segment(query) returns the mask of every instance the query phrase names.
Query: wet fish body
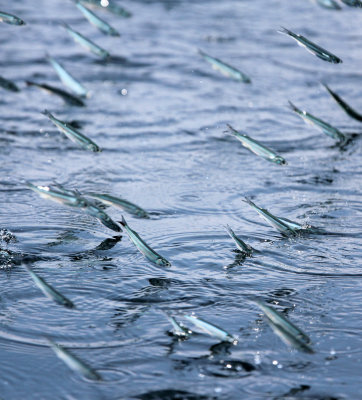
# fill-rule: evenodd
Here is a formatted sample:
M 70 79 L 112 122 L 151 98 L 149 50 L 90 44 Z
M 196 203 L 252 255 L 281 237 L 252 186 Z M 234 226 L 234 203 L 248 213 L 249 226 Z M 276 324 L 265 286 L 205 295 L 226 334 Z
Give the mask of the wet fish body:
M 74 207 L 78 207 L 82 206 L 81 199 L 73 194 L 67 193 L 61 190 L 55 190 L 50 187 L 46 186 L 38 186 L 33 184 L 29 182 L 26 182 L 27 187 L 39 194 L 43 198 L 52 200 L 60 203 L 66 205 Z
M 13 82 L 1 76 L 0 77 L 0 87 L 1 87 L 7 90 L 14 92 L 18 92 L 20 91 L 17 85 Z
M 320 6 L 324 8 L 337 10 L 341 10 L 341 8 L 339 4 L 334 0 L 315 0 L 316 3 L 320 5 Z
M 122 231 L 121 227 L 115 222 L 111 219 L 111 217 L 98 207 L 94 205 L 87 202 L 85 209 L 86 212 L 99 220 L 103 225 L 116 232 L 118 232 Z
M 123 16 L 121 17 L 127 18 L 131 17 L 132 15 L 133 14 L 124 8 L 112 2 L 107 5 L 109 6 L 104 7 L 101 5 L 99 0 L 79 0 L 81 1 L 81 3 L 94 7 L 108 11 L 116 15 Z
M 189 336 L 192 332 L 187 328 L 180 323 L 171 315 L 165 312 L 165 314 L 167 318 L 171 324 L 173 328 L 173 333 L 175 336 L 184 337 L 184 338 Z
M 236 236 L 234 232 L 230 227 L 229 225 L 226 225 L 227 232 L 234 241 L 236 245 L 239 250 L 247 255 L 251 255 L 251 254 L 253 250 L 250 246 L 243 242 L 240 238 Z
M 0 22 L 2 22 L 13 25 L 25 25 L 25 22 L 20 18 L 14 15 L 4 12 L 0 11 Z
M 360 7 L 361 9 L 362 5 L 362 1 L 358 0 L 341 0 L 342 2 L 348 6 L 353 7 Z

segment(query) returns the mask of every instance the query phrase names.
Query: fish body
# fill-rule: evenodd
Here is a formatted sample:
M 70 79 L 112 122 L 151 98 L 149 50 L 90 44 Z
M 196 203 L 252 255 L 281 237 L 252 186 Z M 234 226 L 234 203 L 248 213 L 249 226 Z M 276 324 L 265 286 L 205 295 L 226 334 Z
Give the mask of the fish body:
M 147 259 L 156 264 L 162 266 L 171 266 L 171 263 L 152 249 L 138 234 L 138 233 L 131 229 L 128 225 L 123 216 L 122 217 L 121 224 L 125 229 L 130 239 L 138 249 Z
M 316 3 L 320 5 L 321 7 L 329 9 L 341 10 L 341 8 L 339 4 L 334 0 L 316 0 Z
M 362 1 L 358 0 L 341 0 L 342 2 L 348 6 L 353 7 L 360 7 L 361 9 L 362 5 Z
M 300 46 L 304 47 L 308 51 L 316 56 L 321 59 L 328 62 L 336 64 L 344 62 L 340 58 L 331 53 L 318 45 L 312 42 L 303 36 L 298 34 L 296 34 L 286 28 L 282 27 L 278 32 L 289 36 L 296 40 Z
M 215 70 L 217 70 L 223 74 L 224 76 L 232 78 L 235 80 L 246 83 L 251 83 L 251 79 L 245 74 L 239 70 L 229 65 L 218 59 L 211 56 L 200 50 L 199 49 L 199 54 L 209 63 L 210 63 Z
M 106 59 L 110 57 L 110 53 L 106 50 L 96 44 L 95 43 L 78 32 L 72 29 L 69 25 L 65 24 L 63 24 L 63 25 L 72 38 L 78 43 L 82 46 L 96 55 L 103 59 Z
M 251 255 L 251 254 L 253 250 L 250 246 L 243 242 L 240 238 L 236 236 L 234 232 L 230 227 L 229 225 L 226 225 L 227 232 L 234 241 L 236 245 L 239 250 L 247 255 Z
M 90 139 L 75 129 L 71 127 L 64 122 L 56 118 L 48 111 L 44 109 L 43 114 L 47 116 L 59 130 L 65 134 L 69 139 L 78 144 L 82 147 L 88 150 L 95 152 L 100 152 L 101 150 L 96 143 L 95 143 Z
M 85 103 L 79 98 L 65 91 L 47 84 L 39 84 L 32 81 L 26 81 L 27 86 L 34 86 L 44 90 L 45 91 L 49 93 L 57 95 L 62 98 L 64 102 L 70 105 L 81 107 L 85 107 Z
M 106 34 L 112 36 L 120 36 L 119 32 L 105 21 L 99 17 L 91 11 L 82 5 L 81 2 L 77 1 L 76 4 L 77 7 L 83 14 L 88 20 L 89 22 L 95 26 L 101 31 Z
M 345 135 L 336 128 L 332 126 L 324 121 L 314 116 L 303 110 L 298 109 L 294 104 L 289 101 L 289 104 L 292 110 L 308 123 L 310 123 L 316 127 L 328 136 L 332 137 L 332 138 L 340 141 L 345 143 L 346 139 Z
M 56 190 L 50 187 L 46 186 L 38 186 L 33 184 L 29 182 L 26 182 L 28 188 L 34 191 L 39 194 L 43 198 L 52 200 L 60 203 L 64 205 L 75 207 L 79 207 L 83 204 L 78 196 L 74 196 L 73 194 L 67 193 L 61 190 Z
M 299 328 L 291 322 L 279 312 L 273 308 L 267 305 L 259 300 L 255 300 L 256 303 L 266 316 L 268 322 L 271 326 L 274 331 L 283 341 L 289 345 L 293 346 L 299 350 L 309 353 L 314 353 L 313 349 L 309 346 L 311 342 L 309 337 Z
M 79 96 L 86 97 L 88 92 L 83 85 L 74 78 L 62 65 L 53 58 L 48 55 L 47 59 L 51 65 L 52 65 L 59 77 L 63 83 L 65 85 L 68 87 Z
M 121 227 L 115 222 L 111 219 L 111 217 L 98 207 L 88 202 L 85 208 L 86 212 L 91 215 L 98 219 L 101 223 L 110 229 L 116 232 L 118 232 L 122 231 Z
M 101 9 L 106 10 L 116 15 L 123 16 L 121 17 L 127 18 L 131 17 L 132 13 L 120 6 L 114 3 L 113 1 L 110 3 L 105 7 L 102 6 L 99 0 L 80 0 L 82 4 L 83 3 L 87 5 L 92 7 L 96 7 Z
M 44 279 L 40 277 L 34 272 L 26 265 L 24 265 L 33 280 L 38 287 L 44 294 L 44 295 L 55 302 L 68 308 L 74 308 L 74 304 L 68 299 L 47 283 Z
M 124 199 L 113 196 L 107 194 L 95 193 L 86 193 L 86 195 L 101 201 L 102 202 L 107 205 L 118 207 L 138 217 L 143 218 L 149 218 L 148 213 L 140 207 L 135 204 L 128 201 Z
M 192 332 L 182 324 L 177 321 L 173 316 L 166 313 L 165 314 L 167 318 L 171 324 L 173 328 L 173 333 L 175 336 L 184 337 L 184 338 L 189 336 Z
M 0 22 L 2 22 L 13 25 L 25 25 L 25 22 L 20 18 L 14 15 L 4 12 L 0 11 Z
M 47 339 L 49 345 L 55 353 L 69 368 L 83 376 L 91 380 L 99 381 L 103 380 L 102 379 L 101 375 L 94 370 L 77 357 L 72 354 L 67 350 L 58 344 L 49 339 Z
M 246 134 L 242 134 L 234 129 L 231 125 L 227 124 L 227 125 L 231 132 L 231 134 L 235 136 L 242 144 L 245 147 L 255 154 L 267 160 L 280 165 L 285 165 L 287 164 L 286 160 L 282 157 L 278 155 L 272 150 L 268 148 L 259 142 L 253 139 Z
M 1 76 L 0 77 L 0 87 L 1 87 L 7 90 L 15 92 L 19 92 L 20 91 L 17 85 L 11 81 Z
M 205 332 L 211 336 L 215 337 L 219 339 L 224 342 L 229 342 L 235 344 L 237 344 L 237 339 L 233 336 L 221 328 L 218 327 L 193 315 L 184 315 L 184 318 L 195 325 L 197 327 Z

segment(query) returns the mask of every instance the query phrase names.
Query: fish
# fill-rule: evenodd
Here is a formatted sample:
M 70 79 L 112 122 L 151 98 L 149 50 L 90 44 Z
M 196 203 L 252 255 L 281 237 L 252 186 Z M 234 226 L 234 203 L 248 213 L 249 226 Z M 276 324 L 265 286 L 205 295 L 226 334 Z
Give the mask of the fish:
M 341 0 L 342 2 L 348 6 L 353 7 L 360 7 L 361 9 L 362 5 L 362 1 L 358 0 Z
M 74 40 L 85 48 L 93 53 L 103 59 L 106 59 L 110 57 L 110 53 L 106 50 L 99 46 L 89 39 L 88 39 L 78 32 L 74 30 L 68 25 L 64 23 L 63 24 L 64 28 L 66 29 L 69 34 Z
M 53 67 L 58 75 L 63 84 L 70 88 L 73 92 L 82 97 L 86 97 L 88 93 L 87 89 L 70 74 L 62 65 L 53 58 L 47 54 L 46 57 L 48 61 Z
M 26 23 L 20 18 L 14 15 L 4 12 L 0 11 L 0 22 L 2 22 L 13 25 L 26 25 Z
M 228 127 L 232 135 L 236 137 L 242 144 L 245 147 L 255 154 L 267 160 L 279 165 L 286 165 L 287 163 L 285 159 L 279 155 L 278 155 L 272 150 L 245 134 L 242 134 L 234 129 L 231 125 L 227 124 L 227 128 Z
M 89 22 L 95 26 L 102 32 L 106 34 L 111 36 L 115 36 L 119 37 L 120 36 L 119 32 L 105 21 L 99 17 L 91 11 L 85 7 L 78 1 L 76 1 L 76 5 L 77 7 L 83 14 L 88 20 Z
M 25 81 L 28 87 L 29 86 L 34 86 L 44 90 L 45 91 L 49 93 L 57 95 L 62 98 L 62 100 L 66 103 L 70 105 L 81 107 L 85 107 L 85 103 L 79 98 L 65 91 L 47 84 L 39 84 L 32 81 Z
M 11 81 L 1 76 L 0 77 L 0 87 L 1 87 L 7 90 L 15 92 L 19 92 L 20 91 L 17 85 Z
M 60 345 L 55 343 L 51 339 L 47 338 L 46 339 L 50 347 L 55 353 L 70 369 L 91 380 L 98 381 L 103 380 L 101 375 L 96 371 L 81 360 L 77 357 L 72 354 L 67 350 Z
M 347 114 L 348 115 L 358 121 L 362 122 L 362 115 L 358 113 L 351 107 L 336 93 L 330 89 L 327 85 L 323 84 L 324 87 L 335 100 L 338 104 Z
M 73 303 L 73 302 L 68 299 L 47 283 L 44 279 L 39 276 L 34 272 L 26 265 L 24 263 L 24 266 L 37 286 L 44 294 L 44 295 L 55 302 L 68 308 L 73 308 L 75 307 Z
M 95 205 L 87 201 L 86 204 L 85 211 L 90 215 L 98 219 L 103 225 L 116 232 L 120 232 L 123 230 L 122 229 L 116 222 L 112 220 L 110 216 L 98 207 Z
M 342 9 L 338 3 L 334 0 L 315 0 L 315 2 L 321 6 L 321 7 L 329 9 L 341 10 Z
M 127 18 L 131 17 L 132 15 L 133 14 L 124 8 L 112 2 L 110 3 L 106 6 L 102 6 L 100 1 L 98 0 L 80 0 L 81 2 L 82 3 L 92 7 L 96 7 L 110 12 L 116 15 L 123 16 L 121 17 Z
M 197 327 L 205 332 L 211 336 L 215 337 L 219 339 L 224 342 L 228 342 L 234 344 L 235 346 L 238 342 L 236 338 L 221 328 L 218 327 L 193 315 L 184 315 L 184 318 L 195 325 Z
M 230 227 L 229 225 L 226 225 L 227 232 L 234 241 L 238 249 L 245 254 L 250 256 L 253 250 L 252 247 L 243 242 L 240 238 L 236 236 L 234 232 Z
M 171 315 L 165 312 L 164 313 L 165 315 L 171 324 L 173 328 L 173 332 L 172 333 L 176 336 L 185 338 L 186 337 L 191 336 L 189 335 L 193 332 L 191 330 L 186 327 L 181 323 L 180 323 Z
M 128 235 L 130 239 L 142 254 L 149 260 L 154 263 L 158 265 L 167 267 L 171 266 L 171 263 L 151 248 L 138 234 L 138 233 L 131 229 L 128 225 L 126 221 L 122 215 L 122 221 L 119 221 L 124 228 Z
M 324 121 L 314 116 L 303 110 L 298 109 L 293 103 L 289 101 L 290 108 L 304 120 L 309 123 L 313 125 L 318 129 L 328 136 L 342 143 L 346 142 L 346 136 L 336 128 Z
M 26 182 L 27 187 L 32 190 L 38 194 L 43 198 L 52 200 L 60 203 L 64 205 L 75 207 L 83 207 L 84 204 L 81 198 L 70 193 L 59 189 L 55 189 L 48 186 L 41 186 L 35 185 L 30 182 Z
M 291 322 L 279 312 L 273 308 L 267 305 L 259 300 L 254 300 L 255 302 L 267 317 L 267 321 L 270 325 L 275 333 L 287 344 L 296 348 L 301 351 L 312 354 L 315 351 L 310 347 L 311 342 L 310 338 L 299 328 Z
M 312 42 L 303 36 L 298 34 L 296 34 L 289 30 L 283 27 L 278 31 L 278 32 L 289 36 L 296 40 L 300 46 L 305 47 L 307 51 L 313 54 L 319 58 L 325 61 L 336 64 L 344 62 L 340 58 Z
M 143 218 L 149 218 L 148 213 L 140 207 L 135 204 L 128 201 L 127 200 L 110 195 L 101 193 L 96 193 L 90 192 L 84 194 L 88 196 L 96 199 L 102 202 L 107 205 L 118 207 L 138 217 Z
M 69 139 L 78 144 L 85 149 L 95 152 L 101 152 L 101 150 L 97 144 L 87 137 L 75 129 L 71 127 L 64 122 L 54 117 L 48 110 L 45 110 L 41 113 L 49 118 L 58 129 L 66 135 Z
M 215 70 L 217 70 L 223 74 L 224 76 L 232 78 L 235 80 L 246 83 L 251 83 L 251 79 L 244 73 L 237 69 L 227 64 L 222 61 L 207 54 L 201 50 L 198 50 L 199 54 L 209 63 L 210 63 Z

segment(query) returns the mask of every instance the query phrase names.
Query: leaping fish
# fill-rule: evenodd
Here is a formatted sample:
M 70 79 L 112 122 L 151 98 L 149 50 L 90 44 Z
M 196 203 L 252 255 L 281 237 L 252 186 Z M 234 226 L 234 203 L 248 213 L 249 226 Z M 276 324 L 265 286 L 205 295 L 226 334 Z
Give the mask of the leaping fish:
M 106 6 L 102 6 L 100 1 L 98 0 L 80 0 L 81 2 L 82 3 L 86 4 L 92 7 L 96 7 L 110 12 L 116 15 L 123 16 L 121 17 L 127 18 L 131 17 L 132 15 L 133 14 L 124 8 L 114 3 L 113 1 Z
M 329 9 L 341 10 L 341 8 L 339 4 L 334 0 L 315 0 L 315 2 L 321 6 L 321 7 Z
M 344 62 L 338 57 L 301 35 L 293 33 L 293 32 L 283 27 L 277 32 L 288 35 L 297 41 L 299 45 L 306 48 L 306 50 L 323 60 L 335 64 Z
M 199 54 L 209 63 L 210 63 L 215 70 L 217 70 L 223 74 L 224 76 L 229 77 L 241 82 L 247 83 L 251 83 L 251 79 L 244 73 L 234 67 L 227 64 L 222 61 L 207 54 L 201 50 L 198 50 Z
M 285 317 L 273 308 L 267 305 L 259 300 L 255 300 L 255 302 L 264 313 L 267 317 L 267 321 L 272 328 L 275 333 L 287 344 L 294 347 L 299 350 L 310 354 L 314 353 L 313 349 L 309 346 L 311 342 L 309 337 L 299 328 L 292 323 Z
M 0 11 L 0 22 L 2 22 L 13 25 L 25 25 L 25 22 L 20 18 L 14 15 L 4 12 Z
M 27 187 L 32 190 L 38 194 L 43 198 L 52 200 L 60 203 L 64 205 L 75 207 L 82 207 L 85 206 L 80 197 L 74 195 L 74 193 L 67 192 L 61 189 L 56 190 L 48 186 L 41 186 L 35 185 L 30 182 L 26 182 Z
M 4 88 L 4 89 L 15 92 L 19 92 L 19 89 L 16 84 L 9 80 L 1 76 L 0 77 L 0 87 Z
M 138 234 L 138 233 L 131 229 L 128 225 L 123 216 L 122 217 L 122 221 L 120 221 L 121 224 L 125 229 L 130 239 L 142 254 L 149 260 L 154 263 L 158 265 L 167 267 L 172 265 L 171 263 L 151 248 Z
M 112 220 L 110 216 L 94 204 L 87 202 L 86 204 L 85 211 L 96 218 L 104 225 L 110 229 L 116 232 L 118 232 L 122 231 L 121 227 L 115 222 Z
M 230 227 L 229 225 L 226 225 L 227 232 L 234 241 L 238 249 L 243 253 L 249 256 L 252 254 L 253 248 L 245 243 L 238 237 L 236 236 L 234 232 Z
M 192 332 L 191 330 L 186 327 L 181 323 L 180 323 L 171 315 L 166 312 L 164 312 L 165 315 L 171 324 L 173 328 L 173 332 L 172 333 L 176 336 L 185 338 L 189 336 Z
M 362 5 L 362 1 L 358 0 L 341 0 L 342 2 L 348 6 L 353 7 L 360 7 L 361 9 Z
M 44 294 L 47 297 L 55 302 L 68 308 L 74 308 L 74 306 L 73 302 L 68 299 L 47 283 L 44 279 L 39 276 L 34 272 L 26 265 L 24 265 L 24 266 L 37 286 Z
M 245 147 L 255 154 L 267 160 L 279 165 L 286 165 L 287 163 L 285 159 L 279 155 L 278 156 L 275 152 L 259 142 L 245 134 L 243 134 L 235 130 L 231 125 L 227 124 L 227 128 L 228 127 L 232 135 L 236 137 L 242 144 Z
M 318 129 L 328 136 L 334 139 L 339 141 L 341 143 L 345 143 L 346 139 L 345 135 L 336 128 L 332 126 L 324 121 L 314 116 L 303 110 L 298 109 L 293 103 L 289 101 L 289 104 L 292 110 L 301 117 L 304 121 L 313 125 Z
M 88 150 L 95 152 L 100 152 L 101 150 L 96 143 L 95 143 L 90 139 L 75 129 L 71 127 L 64 122 L 54 117 L 48 110 L 43 110 L 43 114 L 49 118 L 58 129 L 66 135 L 69 139 L 78 144 L 82 147 Z

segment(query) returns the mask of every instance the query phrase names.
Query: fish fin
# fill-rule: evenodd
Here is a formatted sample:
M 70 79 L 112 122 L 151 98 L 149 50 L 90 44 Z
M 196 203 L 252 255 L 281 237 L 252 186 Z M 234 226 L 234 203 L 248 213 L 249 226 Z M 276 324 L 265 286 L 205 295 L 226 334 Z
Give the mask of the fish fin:
M 230 132 L 233 136 L 235 133 L 238 133 L 230 124 L 226 124 L 226 125 L 230 131 L 229 134 Z
M 26 80 L 25 83 L 27 86 L 36 86 L 37 84 L 36 83 L 32 81 Z
M 231 235 L 234 234 L 233 230 L 231 228 L 227 223 L 225 226 L 225 227 L 227 231 L 229 234 L 229 235 L 233 236 Z
M 53 115 L 46 109 L 41 112 L 41 113 L 46 116 L 49 117 L 53 117 Z
M 295 34 L 286 28 L 281 26 L 279 30 L 276 31 L 279 33 L 284 34 L 294 37 L 295 35 Z
M 301 111 L 289 100 L 288 101 L 289 105 L 291 109 L 295 112 Z
M 241 200 L 245 202 L 248 204 L 253 207 L 256 207 L 255 203 L 251 201 L 248 197 L 246 197 L 243 199 Z
M 117 221 L 124 227 L 128 226 L 127 225 L 127 223 L 123 215 L 122 216 L 122 220 L 121 221 Z
M 199 49 L 198 50 L 198 54 L 202 56 L 207 56 L 207 55 L 203 50 Z

